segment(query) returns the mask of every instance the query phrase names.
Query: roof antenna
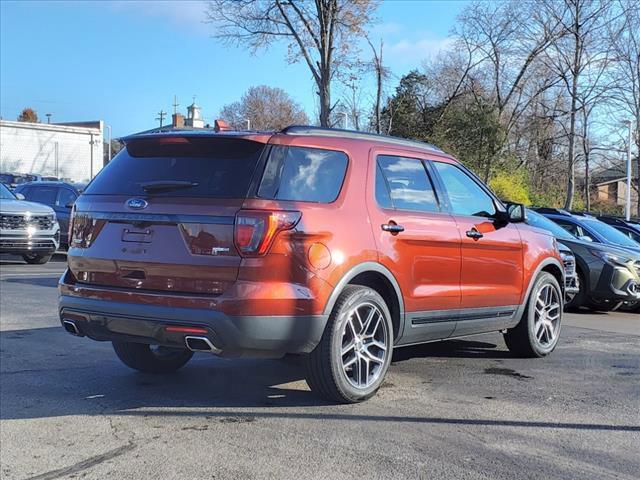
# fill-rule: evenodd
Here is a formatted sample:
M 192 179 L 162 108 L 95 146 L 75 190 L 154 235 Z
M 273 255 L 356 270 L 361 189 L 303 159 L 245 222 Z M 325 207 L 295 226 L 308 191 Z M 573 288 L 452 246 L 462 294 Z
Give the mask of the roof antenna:
M 174 114 L 177 114 L 177 107 L 180 105 L 177 100 L 177 96 L 175 94 L 174 97 L 174 102 L 172 106 L 174 107 Z

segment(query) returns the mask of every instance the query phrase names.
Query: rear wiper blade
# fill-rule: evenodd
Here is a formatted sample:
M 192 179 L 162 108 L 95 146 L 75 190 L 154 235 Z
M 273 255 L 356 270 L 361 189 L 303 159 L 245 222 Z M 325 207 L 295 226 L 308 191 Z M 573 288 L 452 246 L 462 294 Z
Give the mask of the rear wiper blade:
M 188 181 L 169 181 L 155 181 L 145 182 L 140 184 L 143 189 L 147 192 L 169 191 L 190 188 L 200 185 L 196 182 Z

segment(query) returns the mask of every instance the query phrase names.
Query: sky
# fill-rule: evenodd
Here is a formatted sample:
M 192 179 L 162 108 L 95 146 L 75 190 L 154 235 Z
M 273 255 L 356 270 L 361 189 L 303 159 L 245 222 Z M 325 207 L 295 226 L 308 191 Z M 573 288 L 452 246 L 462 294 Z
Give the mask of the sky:
M 112 127 L 114 138 L 158 126 L 156 119 L 160 110 L 171 113 L 175 94 L 183 114 L 195 95 L 206 122 L 212 123 L 223 105 L 238 100 L 250 86 L 263 84 L 284 89 L 314 118 L 316 110 L 314 89 L 307 67 L 302 63 L 288 64 L 286 60 L 286 44 L 278 44 L 253 56 L 247 49 L 230 47 L 213 38 L 214 26 L 203 23 L 205 4 L 200 1 L 22 1 L 0 0 L 0 117 L 14 121 L 24 107 L 34 108 L 43 121 L 50 112 L 52 122 L 103 120 Z M 449 45 L 448 35 L 466 1 L 383 0 L 377 13 L 378 21 L 370 30 L 373 40 L 383 39 L 385 62 L 396 78 L 419 66 L 423 60 Z

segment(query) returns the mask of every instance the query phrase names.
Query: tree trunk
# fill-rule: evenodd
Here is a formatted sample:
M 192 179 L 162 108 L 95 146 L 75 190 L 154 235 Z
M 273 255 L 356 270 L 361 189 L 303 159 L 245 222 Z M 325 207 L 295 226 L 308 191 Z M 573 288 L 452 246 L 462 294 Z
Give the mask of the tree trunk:
M 637 117 L 635 134 L 636 154 L 636 163 L 637 169 L 636 173 L 637 197 L 637 217 L 640 218 L 640 117 Z
M 325 71 L 321 71 L 321 75 L 320 82 L 318 86 L 318 90 L 320 106 L 320 113 L 319 118 L 321 127 L 331 127 L 330 117 L 332 108 L 331 107 L 330 82 L 329 77 Z
M 574 50 L 574 59 L 570 69 L 572 85 L 571 88 L 571 99 L 570 122 L 568 156 L 568 173 L 567 192 L 564 207 L 565 210 L 572 210 L 573 198 L 575 191 L 575 136 L 577 108 L 578 83 L 580 72 L 581 46 L 580 17 L 580 8 L 577 4 L 574 16 L 574 29 L 573 34 L 575 39 Z
M 590 181 L 589 170 L 590 166 L 589 164 L 590 160 L 589 155 L 589 151 L 585 149 L 584 155 L 585 153 L 585 183 L 584 187 L 585 203 L 585 209 L 587 212 L 590 211 L 591 204 L 590 203 Z
M 377 83 L 376 98 L 375 110 L 376 124 L 376 133 L 381 134 L 381 107 L 382 85 L 382 66 L 383 44 L 381 39 L 380 48 L 380 52 L 379 56 L 377 60 L 376 71 L 376 79 Z

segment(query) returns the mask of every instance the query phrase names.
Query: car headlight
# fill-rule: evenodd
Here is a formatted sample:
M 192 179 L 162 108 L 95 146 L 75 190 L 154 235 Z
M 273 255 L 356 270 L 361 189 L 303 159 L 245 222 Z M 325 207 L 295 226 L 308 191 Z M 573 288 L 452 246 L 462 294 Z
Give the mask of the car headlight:
M 601 259 L 606 263 L 613 266 L 620 266 L 630 268 L 631 258 L 627 257 L 623 255 L 615 254 L 596 250 L 592 250 L 591 253 Z
M 53 212 L 50 216 L 52 221 L 54 221 L 55 222 L 57 218 L 55 212 Z

